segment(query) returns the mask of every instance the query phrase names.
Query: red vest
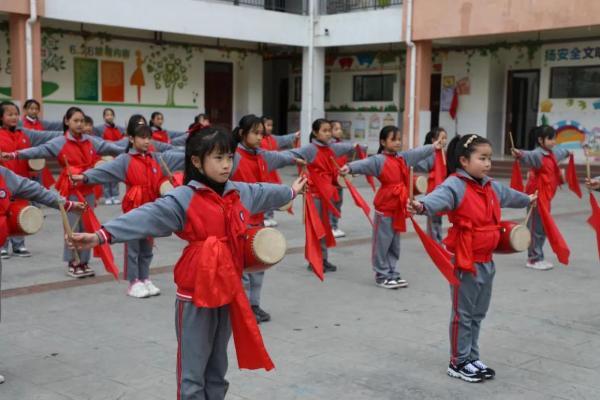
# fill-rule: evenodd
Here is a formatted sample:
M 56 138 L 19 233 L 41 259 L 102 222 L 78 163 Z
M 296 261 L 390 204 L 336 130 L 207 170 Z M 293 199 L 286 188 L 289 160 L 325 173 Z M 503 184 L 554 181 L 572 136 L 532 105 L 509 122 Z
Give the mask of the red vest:
M 264 135 L 260 145 L 261 148 L 268 151 L 278 151 L 279 149 L 276 139 L 271 135 Z M 266 182 L 270 183 L 281 184 L 282 182 L 277 170 L 267 171 L 268 177 Z
M 23 127 L 32 130 L 42 131 L 44 128 L 40 120 L 38 118 L 34 121 L 29 120 L 25 115 L 22 120 L 23 122 Z
M 171 141 L 167 131 L 163 130 L 153 130 L 152 133 L 152 139 L 161 142 L 167 143 L 171 143 Z
M 332 149 L 328 146 L 320 146 L 313 144 L 317 148 L 317 153 L 315 158 L 312 162 L 308 164 L 307 168 L 310 174 L 312 180 L 311 185 L 311 191 L 326 199 L 338 201 L 339 197 L 334 185 L 337 185 L 338 174 L 338 170 L 333 163 L 332 158 L 336 158 Z
M 0 246 L 4 245 L 8 237 L 8 228 L 7 215 L 10 204 L 11 193 L 5 181 L 4 177 L 0 174 Z
M 554 196 L 559 185 L 564 184 L 562 177 L 555 155 L 551 152 L 542 158 L 542 166 L 538 169 L 530 169 L 528 176 L 528 181 L 525 190 L 527 194 L 533 194 L 538 189 L 540 197 L 549 202 Z
M 464 196 L 458 207 L 448 213 L 449 220 L 452 224 L 448 231 L 448 236 L 443 241 L 449 251 L 455 254 L 455 266 L 463 270 L 475 271 L 474 262 L 488 262 L 492 260 L 492 254 L 497 246 L 500 239 L 500 225 L 501 213 L 500 204 L 490 181 L 483 186 L 471 179 L 454 174 L 466 183 Z
M 29 137 L 23 133 L 23 131 L 17 129 L 13 132 L 3 128 L 0 131 L 0 150 L 3 152 L 14 152 L 31 147 L 31 143 Z M 29 178 L 29 169 L 27 160 L 11 160 L 2 162 L 1 164 L 15 173 L 21 176 Z
M 67 138 L 66 142 L 57 157 L 59 163 L 63 168 L 55 186 L 59 193 L 65 197 L 74 194 L 76 188 L 84 197 L 94 191 L 94 185 L 78 185 L 74 187 L 71 185 L 66 167 L 67 161 L 70 168 L 70 174 L 81 174 L 86 170 L 93 167 L 100 159 L 95 149 L 91 140 L 82 140 Z
M 115 126 L 113 127 L 109 125 L 105 125 L 105 127 L 103 133 L 103 138 L 104 140 L 113 142 L 121 140 L 123 137 L 123 135 L 119 129 Z
M 385 154 L 385 159 L 383 168 L 378 178 L 382 185 L 377 192 L 374 199 L 374 205 L 376 210 L 393 219 L 393 227 L 396 232 L 406 232 L 406 207 L 408 196 L 408 188 L 409 171 L 404 158 L 391 154 Z
M 268 182 L 268 170 L 267 165 L 262 156 L 248 151 L 240 146 L 238 146 L 236 151 L 240 156 L 240 161 L 234 174 L 232 175 L 231 180 L 249 183 Z M 251 225 L 262 225 L 264 221 L 264 213 L 260 213 L 251 216 L 248 222 Z
M 160 186 L 166 179 L 157 161 L 151 155 L 151 153 L 144 154 L 130 154 L 130 160 L 126 174 L 125 183 L 127 186 L 127 191 L 123 199 L 122 209 L 125 213 L 146 203 L 154 201 L 159 195 Z

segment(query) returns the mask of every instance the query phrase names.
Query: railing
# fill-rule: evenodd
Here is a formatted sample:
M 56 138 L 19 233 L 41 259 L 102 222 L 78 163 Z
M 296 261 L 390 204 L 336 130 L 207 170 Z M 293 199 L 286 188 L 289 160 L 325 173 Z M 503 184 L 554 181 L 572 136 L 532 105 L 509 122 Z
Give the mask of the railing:
M 227 2 L 237 6 L 248 6 L 266 9 L 267 10 L 290 13 L 297 14 L 308 14 L 308 0 L 219 0 L 222 1 Z
M 333 14 L 344 13 L 361 10 L 372 9 L 380 9 L 392 6 L 397 6 L 402 4 L 402 0 L 320 0 L 320 14 Z

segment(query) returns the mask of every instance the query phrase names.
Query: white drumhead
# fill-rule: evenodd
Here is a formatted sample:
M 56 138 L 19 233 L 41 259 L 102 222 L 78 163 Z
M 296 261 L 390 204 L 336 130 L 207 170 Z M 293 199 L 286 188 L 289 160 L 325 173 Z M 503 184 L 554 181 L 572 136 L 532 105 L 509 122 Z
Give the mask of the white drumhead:
M 174 187 L 170 181 L 165 181 L 160 185 L 159 192 L 161 196 L 163 196 L 167 194 L 169 192 L 174 189 Z
M 252 248 L 257 259 L 263 263 L 269 265 L 273 265 L 278 263 L 284 258 L 287 248 L 287 243 L 285 238 L 281 232 L 273 228 L 264 228 L 259 230 L 258 230 L 253 240 Z
M 427 190 L 428 185 L 428 181 L 427 177 L 423 176 L 417 176 L 416 180 L 415 181 L 415 187 L 419 193 L 425 194 Z
M 115 157 L 111 156 L 105 155 L 107 156 L 102 156 L 101 159 L 102 160 L 106 162 L 108 162 L 114 160 L 114 158 Z
M 34 171 L 38 171 L 42 170 L 45 166 L 46 162 L 45 159 L 32 159 L 28 160 L 28 165 L 30 169 Z
M 20 211 L 18 218 L 18 223 L 21 228 L 25 234 L 34 234 L 38 232 L 42 227 L 43 223 L 43 214 L 39 208 L 32 206 L 27 206 Z
M 527 250 L 529 248 L 531 241 L 531 235 L 529 229 L 524 225 L 515 225 L 510 234 L 510 242 L 512 247 L 515 251 L 520 252 Z

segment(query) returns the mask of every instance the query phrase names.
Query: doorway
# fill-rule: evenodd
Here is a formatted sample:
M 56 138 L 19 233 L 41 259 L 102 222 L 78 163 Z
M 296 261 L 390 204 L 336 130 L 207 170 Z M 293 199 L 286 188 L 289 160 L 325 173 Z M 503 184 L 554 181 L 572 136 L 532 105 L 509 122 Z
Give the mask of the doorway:
M 441 95 L 441 74 L 431 74 L 430 95 L 430 108 L 431 114 L 430 125 L 430 129 L 434 128 L 439 127 L 440 99 Z
M 510 132 L 512 132 L 516 148 L 530 150 L 535 147 L 535 143 L 529 135 L 529 131 L 537 125 L 540 69 L 533 69 L 531 70 L 516 70 L 508 72 L 507 87 L 507 101 L 505 127 L 505 142 L 504 151 L 507 155 L 511 153 L 511 145 Z
M 233 67 L 232 63 L 216 62 L 211 62 L 207 61 L 205 64 L 205 109 L 210 119 L 212 125 L 218 125 L 230 130 L 232 129 L 233 103 Z

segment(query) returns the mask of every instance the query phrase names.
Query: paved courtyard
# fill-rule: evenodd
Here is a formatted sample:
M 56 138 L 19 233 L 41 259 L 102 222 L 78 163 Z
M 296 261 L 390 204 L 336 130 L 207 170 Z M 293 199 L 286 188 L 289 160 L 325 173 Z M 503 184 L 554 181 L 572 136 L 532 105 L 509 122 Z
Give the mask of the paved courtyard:
M 571 265 L 544 272 L 524 269 L 525 254 L 496 256 L 497 272 L 491 309 L 483 326 L 481 342 L 483 360 L 498 371 L 496 380 L 471 385 L 445 376 L 448 350 L 447 329 L 450 307 L 449 288 L 430 261 L 412 231 L 403 238 L 400 270 L 410 287 L 394 291 L 375 288 L 370 263 L 370 228 L 365 218 L 346 195 L 341 227 L 348 234 L 331 253 L 331 261 L 341 268 L 321 282 L 306 270 L 303 258 L 304 233 L 298 209 L 295 216 L 279 213 L 280 228 L 289 240 L 290 255 L 266 276 L 262 303 L 274 320 L 261 326 L 265 342 L 277 368 L 273 371 L 239 371 L 230 345 L 229 399 L 275 400 L 444 399 L 600 399 L 600 265 L 592 231 L 585 221 L 589 214 L 588 199 L 580 200 L 563 188 L 553 206 L 556 220 L 572 249 Z M 125 296 L 126 283 L 108 279 L 98 261 L 93 261 L 98 277 L 75 281 L 66 277 L 61 259 L 62 229 L 57 211 L 45 209 L 47 219 L 42 233 L 26 240 L 34 256 L 28 259 L 12 259 L 4 261 L 2 320 L 0 327 L 0 371 L 7 379 L 0 387 L 1 400 L 116 399 L 175 399 L 176 342 L 174 331 L 174 288 L 171 272 L 183 243 L 175 237 L 156 240 L 152 279 L 163 290 L 160 297 L 138 300 Z M 103 221 L 120 213 L 118 207 L 101 206 L 97 213 Z M 372 195 L 363 178 L 356 178 L 361 191 L 370 202 Z M 505 219 L 523 218 L 524 210 L 506 210 Z M 122 245 L 113 246 L 117 259 L 122 266 Z M 291 179 L 291 170 L 284 177 Z

